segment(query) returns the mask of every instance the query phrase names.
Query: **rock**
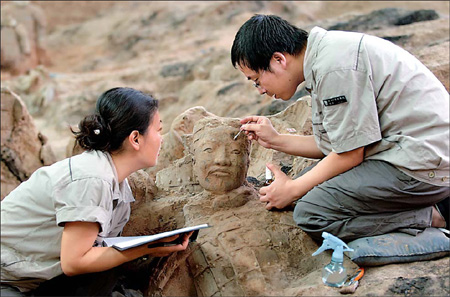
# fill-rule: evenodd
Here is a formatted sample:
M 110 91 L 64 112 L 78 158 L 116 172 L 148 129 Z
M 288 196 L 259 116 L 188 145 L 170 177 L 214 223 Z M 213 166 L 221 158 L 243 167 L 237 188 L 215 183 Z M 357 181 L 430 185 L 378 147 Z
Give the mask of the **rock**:
M 447 39 L 447 41 L 440 43 L 431 45 L 431 46 L 422 49 L 416 53 L 417 58 L 424 63 L 442 83 L 449 93 L 450 89 L 450 77 L 449 79 L 450 71 L 450 66 L 448 57 L 450 54 L 450 43 Z
M 416 22 L 420 22 L 438 19 L 440 17 L 439 16 L 436 11 L 432 10 L 418 10 L 410 13 L 398 19 L 397 20 L 397 21 L 393 24 L 397 26 L 411 24 Z
M 386 8 L 384 9 L 376 10 L 368 14 L 360 15 L 346 22 L 342 22 L 328 27 L 328 30 L 333 30 L 354 31 L 363 32 L 369 30 L 379 29 L 383 27 L 404 25 L 411 24 L 411 23 L 437 19 L 440 16 L 433 10 L 418 10 L 412 12 L 408 10 L 396 8 Z
M 1 91 L 1 158 L 2 162 L 1 181 L 1 200 L 21 182 L 27 180 L 35 170 L 45 165 L 49 165 L 57 161 L 46 139 L 37 129 L 32 118 L 28 112 L 24 103 L 20 97 L 7 88 L 2 88 Z
M 31 115 L 35 116 L 42 114 L 44 109 L 53 107 L 58 100 L 56 92 L 56 85 L 54 81 L 51 77 L 48 69 L 41 65 L 33 69 L 32 69 L 25 75 L 18 77 L 12 87 L 13 91 L 20 95 L 27 107 Z
M 236 71 L 231 64 L 232 63 L 227 63 L 225 64 L 221 63 L 221 64 L 213 66 L 210 73 L 210 79 L 214 81 L 230 81 L 236 83 L 235 80 L 239 78 L 242 74 L 238 71 Z M 222 95 L 219 92 L 218 95 Z
M 163 67 L 160 72 L 161 77 L 181 76 L 184 80 L 188 79 L 189 74 L 190 75 L 192 70 L 192 66 L 188 64 L 183 62 L 184 63 L 177 63 L 163 66 Z
M 273 100 L 269 105 L 265 106 L 258 110 L 257 115 L 261 115 L 266 116 L 273 115 L 280 112 L 284 110 L 291 104 L 295 102 L 299 99 L 305 96 L 309 95 L 309 93 L 305 90 L 304 85 L 304 83 L 299 86 L 297 91 L 296 92 L 290 99 L 286 101 L 278 100 Z
M 410 39 L 411 35 L 399 35 L 395 36 L 383 36 L 382 38 L 386 40 L 390 41 L 395 44 L 400 45 L 404 45 Z
M 223 96 L 230 92 L 233 88 L 238 87 L 243 85 L 243 83 L 239 82 L 233 82 L 218 90 L 217 93 L 218 96 Z
M 17 23 L 16 19 L 9 15 L 4 15 L 2 10 L 1 25 L 1 59 L 2 71 L 6 71 L 13 75 L 18 75 L 23 74 L 35 65 L 32 65 L 28 58 L 31 53 L 31 49 L 29 37 L 26 29 L 23 24 Z
M 45 42 L 47 33 L 46 30 L 46 17 L 44 12 L 40 6 L 28 1 L 12 1 L 1 6 L 2 24 L 2 65 L 7 66 L 1 70 L 10 70 L 14 75 L 23 74 L 40 64 L 46 65 L 50 65 L 50 60 L 48 56 Z M 10 51 L 19 50 L 15 53 Z M 20 46 L 16 45 L 18 40 Z M 9 21 L 7 25 L 4 21 Z M 16 37 L 16 41 L 12 37 Z

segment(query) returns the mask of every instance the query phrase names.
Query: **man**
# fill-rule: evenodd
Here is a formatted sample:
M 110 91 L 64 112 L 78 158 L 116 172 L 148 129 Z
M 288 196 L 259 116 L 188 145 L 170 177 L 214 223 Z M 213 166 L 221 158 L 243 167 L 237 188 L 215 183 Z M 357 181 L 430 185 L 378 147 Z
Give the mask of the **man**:
M 294 219 L 301 228 L 318 240 L 324 230 L 346 240 L 382 234 L 398 230 L 410 233 L 429 227 L 447 227 L 449 187 L 449 95 L 437 78 L 419 61 L 406 51 L 386 40 L 360 33 L 329 31 L 316 27 L 308 33 L 273 15 L 255 15 L 241 26 L 236 35 L 231 52 L 232 64 L 254 83 L 260 93 L 282 100 L 289 100 L 302 82 L 311 94 L 312 108 L 313 136 L 284 135 L 277 132 L 266 117 L 252 116 L 242 119 L 242 128 L 249 137 L 264 147 L 303 157 L 322 159 L 314 167 L 293 181 L 270 163 L 269 168 L 274 172 L 275 180 L 271 185 L 260 189 L 260 200 L 267 203 L 266 209 L 283 208 L 295 202 Z

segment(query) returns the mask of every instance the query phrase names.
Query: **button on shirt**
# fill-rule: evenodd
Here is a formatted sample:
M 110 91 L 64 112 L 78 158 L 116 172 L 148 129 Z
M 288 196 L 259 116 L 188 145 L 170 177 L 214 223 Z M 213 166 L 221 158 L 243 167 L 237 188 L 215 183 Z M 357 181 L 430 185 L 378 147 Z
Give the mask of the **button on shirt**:
M 311 90 L 313 132 L 319 148 L 326 156 L 331 152 L 341 153 L 365 146 L 365 159 L 382 160 L 392 164 L 405 173 L 421 181 L 440 186 L 449 186 L 449 94 L 441 83 L 420 61 L 403 49 L 390 42 L 377 37 L 353 32 L 328 31 L 315 26 L 309 34 L 304 64 L 305 87 Z
M 96 151 L 90 151 L 58 162 L 50 166 L 43 167 L 35 171 L 29 179 L 14 190 L 1 202 L 1 280 L 24 289 L 33 289 L 42 281 L 52 278 L 63 273 L 60 264 L 61 241 L 64 223 L 78 221 L 99 223 L 100 230 L 94 246 L 101 245 L 104 237 L 117 237 L 130 217 L 130 204 L 134 199 L 127 180 L 119 184 L 116 171 L 111 156 L 107 153 Z

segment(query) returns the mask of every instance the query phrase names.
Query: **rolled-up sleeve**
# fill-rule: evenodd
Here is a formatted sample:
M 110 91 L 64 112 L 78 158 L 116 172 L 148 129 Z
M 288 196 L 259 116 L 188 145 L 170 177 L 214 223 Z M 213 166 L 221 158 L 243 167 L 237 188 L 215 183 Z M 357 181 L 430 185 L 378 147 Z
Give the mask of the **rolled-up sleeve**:
M 76 180 L 61 186 L 55 187 L 54 196 L 57 225 L 62 226 L 67 222 L 81 221 L 84 222 L 96 222 L 100 224 L 101 230 L 108 230 L 111 219 L 112 211 L 112 205 L 111 200 L 112 194 L 111 186 L 105 180 L 98 178 L 87 178 Z
M 376 101 L 370 77 L 366 72 L 349 69 L 342 69 L 329 72 L 323 76 L 318 83 L 317 92 L 323 114 L 323 126 L 327 133 L 330 140 L 333 151 L 337 153 L 341 153 L 359 148 L 380 140 L 382 136 L 379 123 Z

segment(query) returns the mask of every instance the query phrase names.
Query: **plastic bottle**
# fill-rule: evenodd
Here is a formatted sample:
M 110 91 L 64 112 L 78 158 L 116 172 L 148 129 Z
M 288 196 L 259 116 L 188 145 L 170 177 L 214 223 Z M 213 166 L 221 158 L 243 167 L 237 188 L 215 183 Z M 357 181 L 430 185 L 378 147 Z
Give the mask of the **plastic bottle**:
M 343 251 L 353 251 L 353 249 L 349 248 L 342 240 L 326 232 L 322 232 L 322 236 L 324 239 L 322 246 L 316 251 L 311 255 L 315 256 L 319 254 L 325 250 L 332 249 L 334 250 L 332 255 L 331 262 L 324 267 L 322 271 L 322 279 L 323 283 L 329 286 L 334 287 L 341 287 L 344 283 L 347 278 L 346 268 L 343 265 Z
M 273 180 L 273 175 L 269 168 L 266 165 L 265 178 L 264 186 L 268 186 L 269 185 L 272 183 L 274 179 Z

